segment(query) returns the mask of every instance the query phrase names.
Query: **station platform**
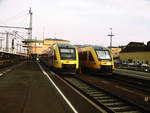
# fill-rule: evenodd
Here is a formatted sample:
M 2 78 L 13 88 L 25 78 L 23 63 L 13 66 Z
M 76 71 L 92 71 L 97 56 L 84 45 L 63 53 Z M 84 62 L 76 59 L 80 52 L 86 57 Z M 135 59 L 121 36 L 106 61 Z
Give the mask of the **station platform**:
M 73 111 L 72 109 L 57 90 L 54 86 L 44 74 L 37 63 L 32 61 L 27 61 L 25 62 L 5 70 L 0 70 L 0 113 L 101 113 L 101 111 L 97 109 L 97 108 L 84 98 L 66 85 L 61 81 L 56 78 L 52 75 L 49 75 L 49 76 L 59 88 L 72 105 L 75 109 L 77 111 Z
M 142 79 L 150 80 L 150 73 L 137 71 L 125 69 L 121 69 L 117 68 L 113 70 L 115 71 L 112 73 L 117 74 L 119 74 L 123 75 L 130 76 Z

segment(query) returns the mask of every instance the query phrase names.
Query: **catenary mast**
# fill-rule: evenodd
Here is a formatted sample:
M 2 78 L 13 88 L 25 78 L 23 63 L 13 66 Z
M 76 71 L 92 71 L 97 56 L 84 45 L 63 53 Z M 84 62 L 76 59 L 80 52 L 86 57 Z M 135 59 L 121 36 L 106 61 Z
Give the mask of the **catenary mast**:
M 31 39 L 32 41 L 32 14 L 33 14 L 31 10 L 31 7 L 29 11 L 30 19 L 28 32 L 28 39 Z
M 107 35 L 110 37 L 110 50 L 112 47 L 112 37 L 116 35 L 113 35 L 112 32 L 112 28 L 110 28 L 111 32 L 111 33 Z

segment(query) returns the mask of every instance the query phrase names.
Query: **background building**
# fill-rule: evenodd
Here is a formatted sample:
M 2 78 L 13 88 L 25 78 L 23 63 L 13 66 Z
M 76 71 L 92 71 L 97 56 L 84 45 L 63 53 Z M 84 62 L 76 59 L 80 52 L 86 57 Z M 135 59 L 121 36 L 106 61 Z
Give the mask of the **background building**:
M 120 60 L 124 63 L 129 63 L 142 64 L 146 64 L 150 65 L 150 40 L 147 44 L 146 46 L 143 42 L 131 42 L 121 51 L 120 56 Z
M 61 39 L 55 39 L 57 38 L 51 39 L 53 38 L 47 38 L 49 39 L 41 40 L 27 40 L 23 41 L 24 45 L 24 47 L 26 47 L 30 49 L 30 52 L 28 53 L 35 54 L 42 54 L 44 50 L 48 50 L 48 48 L 52 45 L 56 43 L 66 43 L 66 44 L 70 43 L 70 41 Z
M 119 65 L 121 64 L 120 57 L 119 57 L 121 50 L 122 52 L 123 47 L 124 46 L 119 46 L 121 47 L 110 47 L 112 48 L 109 47 L 112 53 L 114 61 L 115 67 L 121 66 Z
M 119 55 L 122 49 L 121 47 L 112 47 L 111 50 L 112 54 L 114 59 L 118 59 L 119 57 Z

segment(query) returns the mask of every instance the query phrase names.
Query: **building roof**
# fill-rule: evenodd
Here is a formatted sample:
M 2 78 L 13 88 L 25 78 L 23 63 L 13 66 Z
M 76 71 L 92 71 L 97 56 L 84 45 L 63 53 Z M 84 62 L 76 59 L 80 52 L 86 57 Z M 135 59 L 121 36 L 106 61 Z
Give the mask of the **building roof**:
M 30 39 L 26 39 L 21 42 L 23 43 L 43 43 L 43 40 L 38 40 Z
M 133 47 L 142 47 L 147 46 L 143 43 L 145 42 L 131 42 L 126 46 Z
M 62 39 L 52 38 L 46 38 L 48 39 L 44 39 L 46 40 L 59 41 L 66 41 L 70 42 L 71 41 Z
M 121 52 L 121 53 L 126 52 L 150 52 L 150 46 L 146 45 L 142 42 L 130 42 Z

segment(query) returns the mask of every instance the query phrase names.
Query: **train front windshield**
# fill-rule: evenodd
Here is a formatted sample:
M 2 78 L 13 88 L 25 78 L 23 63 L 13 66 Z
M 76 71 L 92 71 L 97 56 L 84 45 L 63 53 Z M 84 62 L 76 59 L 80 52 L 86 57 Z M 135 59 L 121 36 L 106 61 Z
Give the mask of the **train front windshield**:
M 107 50 L 95 50 L 97 54 L 99 60 L 111 60 L 110 52 Z
M 73 48 L 60 48 L 61 59 L 64 60 L 70 59 L 71 60 L 75 60 L 76 58 L 75 49 Z

